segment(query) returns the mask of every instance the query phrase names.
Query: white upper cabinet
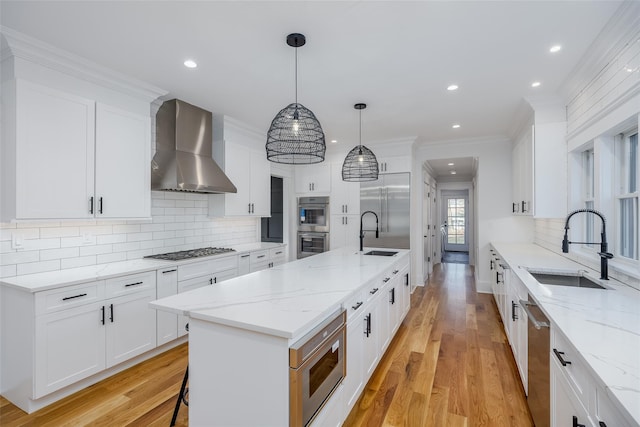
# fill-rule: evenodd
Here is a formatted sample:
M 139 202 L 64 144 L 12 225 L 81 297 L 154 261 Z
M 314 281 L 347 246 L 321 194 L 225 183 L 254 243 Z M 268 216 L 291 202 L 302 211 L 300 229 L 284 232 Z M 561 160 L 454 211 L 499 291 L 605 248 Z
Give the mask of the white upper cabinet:
M 513 214 L 525 215 L 543 218 L 559 218 L 567 215 L 567 163 L 566 122 L 564 108 L 546 105 L 534 106 L 533 120 L 528 120 L 518 135 L 512 151 L 512 167 L 513 199 L 510 208 Z
M 15 104 L 15 123 L 8 123 L 9 131 L 3 158 L 5 186 L 13 180 L 9 178 L 15 174 L 15 189 L 3 187 L 3 220 L 26 219 L 140 218 L 150 217 L 150 117 L 122 110 L 71 94 L 20 80 L 15 82 L 15 103 L 6 106 L 10 111 Z
M 271 169 L 270 162 L 267 160 L 263 145 L 266 138 L 243 129 L 228 118 L 214 117 L 213 131 L 214 135 L 214 158 L 237 189 L 237 193 L 215 194 L 209 197 L 209 211 L 211 216 L 252 216 L 265 217 L 270 216 L 270 183 Z
M 382 156 L 377 158 L 379 166 L 379 173 L 388 173 L 411 172 L 411 156 Z
M 331 166 L 326 162 L 307 165 L 295 165 L 295 185 L 296 193 L 300 194 L 323 195 L 329 195 L 331 188 Z
M 107 218 L 123 218 L 150 217 L 150 117 L 145 117 L 110 106 L 98 103 L 96 107 L 96 131 L 95 196 L 97 200 L 97 216 Z
M 331 165 L 331 182 L 330 205 L 330 210 L 332 215 L 347 215 L 349 214 L 360 215 L 360 184 L 357 182 L 347 182 L 342 180 L 342 162 L 333 162 Z

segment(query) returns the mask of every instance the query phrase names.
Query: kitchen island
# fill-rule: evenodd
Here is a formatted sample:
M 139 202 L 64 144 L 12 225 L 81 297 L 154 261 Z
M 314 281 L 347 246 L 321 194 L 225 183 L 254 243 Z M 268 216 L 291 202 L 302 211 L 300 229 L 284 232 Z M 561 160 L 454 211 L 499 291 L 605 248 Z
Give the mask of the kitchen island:
M 199 289 L 152 302 L 152 308 L 189 316 L 189 419 L 191 425 L 283 426 L 289 424 L 289 348 L 332 314 L 343 309 L 347 309 L 347 319 L 354 319 L 366 311 L 379 312 L 381 321 L 372 322 L 382 330 L 388 327 L 387 339 L 381 339 L 375 351 L 383 353 L 392 335 L 406 313 L 409 285 L 408 276 L 409 250 L 397 250 L 394 256 L 367 256 L 353 248 L 341 248 Z M 395 283 L 407 291 L 406 297 L 398 295 L 403 311 L 394 322 L 384 290 L 391 290 L 391 305 L 396 301 Z M 337 392 L 331 399 L 336 422 L 341 423 L 348 406 L 341 402 Z M 361 321 L 354 322 L 357 337 L 367 334 Z M 359 366 L 348 366 L 346 378 L 356 377 Z M 400 285 L 401 270 L 405 273 L 405 282 Z M 384 303 L 384 309 L 377 310 L 378 301 Z M 371 312 L 367 325 L 371 331 Z

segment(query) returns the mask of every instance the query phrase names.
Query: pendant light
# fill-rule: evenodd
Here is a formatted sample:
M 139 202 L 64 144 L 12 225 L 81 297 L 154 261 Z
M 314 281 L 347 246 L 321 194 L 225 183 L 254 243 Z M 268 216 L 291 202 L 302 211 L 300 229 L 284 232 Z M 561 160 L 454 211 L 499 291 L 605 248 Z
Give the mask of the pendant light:
M 354 109 L 359 110 L 360 116 L 359 139 L 359 145 L 353 148 L 347 155 L 344 161 L 342 169 L 342 179 L 345 181 L 355 182 L 374 181 L 378 179 L 379 171 L 377 159 L 374 153 L 369 149 L 362 145 L 362 138 L 361 134 L 362 128 L 362 117 L 361 119 L 362 110 L 366 108 L 366 104 L 362 103 L 354 104 Z
M 287 44 L 295 48 L 295 103 L 290 104 L 279 112 L 273 120 L 267 134 L 266 152 L 268 160 L 278 163 L 291 164 L 310 164 L 322 162 L 325 157 L 326 146 L 324 133 L 320 124 L 312 111 L 297 102 L 297 48 L 303 46 L 306 42 L 305 36 L 297 33 L 287 35 Z

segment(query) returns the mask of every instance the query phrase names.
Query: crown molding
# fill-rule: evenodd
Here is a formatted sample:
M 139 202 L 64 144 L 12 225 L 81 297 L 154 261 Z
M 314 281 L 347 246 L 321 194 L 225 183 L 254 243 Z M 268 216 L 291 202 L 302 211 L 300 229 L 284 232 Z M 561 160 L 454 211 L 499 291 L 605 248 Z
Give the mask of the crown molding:
M 0 32 L 3 37 L 2 50 L 0 54 L 0 59 L 4 61 L 13 56 L 68 75 L 141 98 L 146 101 L 151 102 L 168 93 L 167 91 L 142 81 L 135 79 L 83 58 L 79 56 L 21 33 L 5 26 L 0 26 Z
M 495 136 L 479 137 L 475 137 L 449 140 L 429 141 L 431 142 L 422 141 L 416 144 L 416 150 L 428 150 L 429 148 L 454 145 L 459 146 L 473 146 L 478 144 L 491 143 L 498 143 L 511 144 L 511 140 L 508 136 L 502 135 L 493 135 Z

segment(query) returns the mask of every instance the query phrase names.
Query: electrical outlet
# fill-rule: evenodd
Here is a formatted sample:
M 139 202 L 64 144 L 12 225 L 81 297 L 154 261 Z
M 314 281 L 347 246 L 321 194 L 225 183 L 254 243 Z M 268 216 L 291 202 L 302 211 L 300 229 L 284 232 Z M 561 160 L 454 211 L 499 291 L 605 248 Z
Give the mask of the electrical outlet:
M 86 233 L 82 235 L 82 244 L 83 244 L 87 245 L 95 243 L 93 241 L 94 238 L 93 235 L 89 233 Z
M 24 241 L 23 237 L 15 233 L 12 233 L 12 249 L 23 249 L 24 247 Z

